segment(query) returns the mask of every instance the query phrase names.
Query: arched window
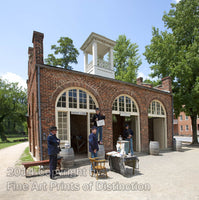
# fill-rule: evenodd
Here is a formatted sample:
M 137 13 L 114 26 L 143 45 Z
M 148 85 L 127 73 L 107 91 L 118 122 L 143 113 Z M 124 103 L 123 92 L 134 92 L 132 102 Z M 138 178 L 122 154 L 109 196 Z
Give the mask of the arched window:
M 157 100 L 154 100 L 150 103 L 148 111 L 148 115 L 152 117 L 165 117 L 166 115 L 165 109 L 161 102 Z
M 81 89 L 80 89 L 74 88 L 76 89 L 70 89 L 66 91 L 63 92 L 59 98 L 57 103 L 57 107 L 60 108 L 77 109 L 86 109 L 84 110 L 90 109 L 95 110 L 96 106 L 96 100 L 87 92 Z
M 121 95 L 117 97 L 114 101 L 112 107 L 112 112 L 113 114 L 128 113 L 133 115 L 137 115 L 139 114 L 138 109 L 138 107 L 136 103 L 133 98 L 127 95 Z

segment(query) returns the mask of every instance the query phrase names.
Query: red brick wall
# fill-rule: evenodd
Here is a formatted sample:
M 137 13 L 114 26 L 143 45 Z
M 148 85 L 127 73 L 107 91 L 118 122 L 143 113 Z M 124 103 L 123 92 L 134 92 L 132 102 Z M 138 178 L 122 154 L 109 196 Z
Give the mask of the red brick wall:
M 38 125 L 39 124 L 38 119 L 38 94 L 37 88 L 38 84 L 37 79 L 37 74 L 36 63 L 44 64 L 43 63 L 43 39 L 44 35 L 41 33 L 34 31 L 33 34 L 33 41 L 32 39 L 33 44 L 33 48 L 31 47 L 28 48 L 29 59 L 28 64 L 28 69 L 27 92 L 28 105 L 29 125 L 28 130 L 30 151 L 35 158 L 39 160 L 40 160 L 39 136 Z
M 192 136 L 192 124 L 190 116 L 189 115 L 187 120 L 186 118 L 186 114 L 183 112 L 181 112 L 179 117 L 178 118 L 178 135 L 185 136 Z M 198 132 L 199 130 L 199 126 L 198 128 L 199 124 L 199 118 L 198 117 L 197 122 Z M 187 132 L 186 128 L 186 125 L 188 125 L 189 129 Z M 183 126 L 183 130 L 181 132 L 181 126 Z M 182 121 L 180 117 L 180 116 L 182 116 Z
M 106 115 L 106 124 L 103 133 L 103 139 L 106 151 L 109 151 L 113 149 L 112 111 L 112 105 L 115 98 L 122 94 L 126 94 L 132 97 L 137 103 L 139 108 L 140 118 L 141 151 L 148 151 L 149 140 L 148 137 L 148 108 L 152 100 L 159 100 L 164 106 L 166 110 L 167 120 L 167 135 L 168 147 L 172 147 L 172 96 L 168 93 L 161 92 L 157 89 L 151 89 L 147 87 L 139 86 L 100 77 L 78 72 L 42 65 L 43 61 L 43 34 L 34 31 L 33 38 L 34 49 L 29 49 L 32 54 L 32 58 L 29 56 L 29 65 L 28 96 L 28 100 L 31 129 L 29 127 L 30 145 L 31 152 L 35 151 L 34 150 L 33 144 L 37 144 L 36 154 L 35 155 L 37 159 L 40 159 L 39 145 L 38 116 L 37 73 L 37 68 L 40 67 L 40 85 L 41 107 L 41 114 L 42 134 L 44 133 L 48 134 L 50 126 L 55 125 L 55 103 L 58 95 L 64 90 L 69 87 L 80 87 L 88 91 L 95 96 L 100 108 Z M 46 140 L 42 140 L 43 152 L 43 159 L 47 158 L 47 144 Z M 163 85 L 164 90 L 170 89 L 169 83 L 170 79 L 168 77 Z M 36 64 L 42 64 L 40 65 L 35 65 Z
M 79 87 L 83 88 L 93 94 L 98 102 L 101 109 L 106 115 L 106 125 L 104 128 L 104 133 L 103 135 L 105 143 L 105 147 L 107 151 L 114 149 L 112 140 L 113 136 L 112 127 L 112 106 L 114 99 L 118 96 L 122 94 L 127 94 L 134 98 L 138 105 L 140 113 L 141 140 L 141 147 L 142 151 L 148 151 L 148 107 L 152 100 L 156 99 L 162 102 L 165 107 L 167 113 L 168 135 L 168 147 L 171 147 L 172 143 L 172 122 L 171 95 L 166 94 L 156 91 L 152 91 L 142 87 L 138 87 L 131 85 L 94 76 L 90 76 L 83 73 L 77 73 L 73 71 L 65 70 L 49 67 L 41 67 L 40 71 L 41 73 L 41 105 L 42 133 L 48 133 L 49 127 L 55 124 L 55 103 L 58 95 L 65 89 L 71 87 Z M 46 142 L 43 143 L 44 149 L 47 148 Z

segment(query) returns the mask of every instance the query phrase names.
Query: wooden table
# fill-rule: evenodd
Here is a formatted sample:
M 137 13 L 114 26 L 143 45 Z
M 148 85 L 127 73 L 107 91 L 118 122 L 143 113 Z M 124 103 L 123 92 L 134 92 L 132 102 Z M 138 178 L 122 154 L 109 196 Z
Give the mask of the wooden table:
M 135 172 L 135 168 L 136 169 L 139 162 L 139 160 L 136 156 L 120 157 L 110 155 L 108 159 L 109 161 L 110 170 L 113 171 L 114 171 L 123 175 L 123 176 L 127 176 L 127 170 L 126 166 L 129 166 L 133 168 L 133 176 Z

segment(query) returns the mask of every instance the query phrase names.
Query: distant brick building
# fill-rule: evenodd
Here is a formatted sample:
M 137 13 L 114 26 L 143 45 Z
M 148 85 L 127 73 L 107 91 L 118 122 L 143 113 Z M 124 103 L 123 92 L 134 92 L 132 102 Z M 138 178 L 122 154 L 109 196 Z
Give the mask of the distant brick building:
M 174 135 L 187 136 L 192 136 L 192 124 L 190 116 L 185 116 L 187 115 L 183 112 L 182 111 L 177 119 L 174 116 Z M 198 136 L 199 134 L 199 118 L 198 116 L 197 122 L 197 126 Z
M 34 31 L 32 40 L 33 44 L 33 48 L 29 46 L 28 77 L 27 83 L 28 85 L 28 108 L 29 120 L 28 127 L 30 150 L 34 157 L 39 160 L 47 158 L 47 143 L 46 139 L 49 132 L 49 127 L 55 124 L 58 128 L 58 136 L 61 140 L 63 146 L 67 140 L 75 151 L 76 156 L 81 153 L 87 156 L 88 150 L 88 137 L 92 123 L 92 117 L 95 112 L 95 108 L 98 107 L 105 113 L 106 117 L 103 135 L 103 139 L 106 152 L 115 149 L 116 141 L 123 131 L 125 123 L 128 123 L 134 132 L 134 151 L 148 151 L 150 139 L 159 141 L 161 149 L 170 148 L 172 145 L 172 128 L 173 122 L 171 80 L 169 77 L 162 79 L 162 85 L 153 89 L 151 85 L 142 83 L 142 78 L 138 78 L 137 84 L 131 84 L 114 79 L 113 66 L 113 47 L 116 43 L 109 39 L 94 33 L 91 34 L 81 48 L 84 52 L 85 57 L 84 64 L 85 73 L 46 65 L 43 62 L 43 42 L 44 34 Z M 103 56 L 109 52 L 109 61 L 104 61 Z M 93 60 L 88 64 L 88 54 L 93 55 Z M 81 149 L 76 149 L 78 141 L 82 144 Z

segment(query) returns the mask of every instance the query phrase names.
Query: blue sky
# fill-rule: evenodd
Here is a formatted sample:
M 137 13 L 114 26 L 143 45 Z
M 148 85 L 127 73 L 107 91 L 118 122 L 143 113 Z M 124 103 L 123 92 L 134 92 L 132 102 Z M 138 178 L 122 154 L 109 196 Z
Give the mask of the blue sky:
M 11 81 L 17 81 L 24 85 L 27 78 L 28 47 L 32 45 L 32 34 L 34 30 L 44 33 L 44 57 L 47 57 L 48 54 L 52 52 L 50 48 L 52 44 L 56 44 L 57 40 L 62 36 L 70 37 L 74 42 L 75 47 L 79 50 L 80 54 L 78 58 L 78 64 L 73 66 L 74 70 L 83 71 L 83 54 L 79 48 L 92 31 L 105 36 L 113 40 L 116 40 L 120 34 L 125 34 L 133 43 L 137 43 L 139 47 L 139 53 L 142 59 L 142 65 L 139 69 L 139 75 L 147 77 L 150 72 L 149 65 L 142 54 L 145 50 L 145 46 L 149 44 L 152 36 L 152 26 L 154 26 L 164 30 L 164 25 L 162 21 L 162 17 L 165 11 L 168 12 L 171 8 L 170 4 L 180 0 L 55 0 L 36 0 L 32 1 L 22 0 L 7 0 L 0 3 L 0 24 L 1 28 L 0 35 L 0 76 Z

